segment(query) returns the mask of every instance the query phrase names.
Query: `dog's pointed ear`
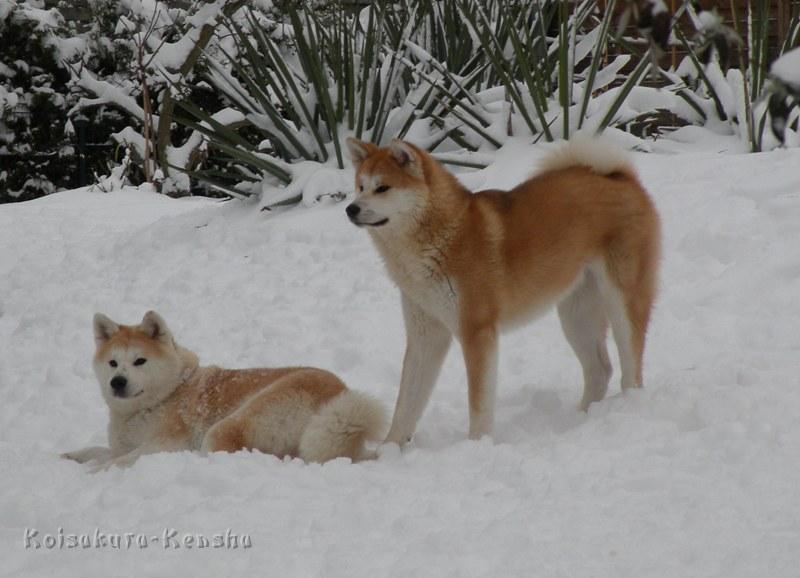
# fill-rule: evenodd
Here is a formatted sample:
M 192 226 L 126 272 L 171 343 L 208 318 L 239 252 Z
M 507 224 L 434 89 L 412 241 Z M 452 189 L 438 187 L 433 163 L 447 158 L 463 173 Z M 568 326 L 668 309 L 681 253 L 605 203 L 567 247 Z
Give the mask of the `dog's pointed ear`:
M 172 338 L 170 331 L 162 317 L 156 312 L 151 310 L 146 313 L 143 318 L 139 328 L 145 333 L 153 339 L 165 342 L 171 342 Z
M 356 168 L 370 155 L 379 148 L 374 144 L 359 140 L 353 137 L 347 137 L 346 143 L 351 161 Z
M 109 340 L 119 329 L 119 325 L 102 313 L 97 313 L 94 315 L 93 322 L 94 336 L 97 347 L 99 347 Z
M 421 179 L 425 177 L 422 168 L 421 160 L 417 151 L 410 144 L 398 139 L 393 139 L 389 146 L 392 157 L 398 164 L 401 168 L 411 175 Z

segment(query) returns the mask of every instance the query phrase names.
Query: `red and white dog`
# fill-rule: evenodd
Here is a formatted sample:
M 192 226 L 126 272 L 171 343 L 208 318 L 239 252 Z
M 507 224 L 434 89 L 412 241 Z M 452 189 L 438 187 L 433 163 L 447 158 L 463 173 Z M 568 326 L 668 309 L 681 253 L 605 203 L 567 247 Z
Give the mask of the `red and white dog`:
M 356 169 L 356 199 L 346 209 L 351 222 L 368 230 L 392 278 L 401 290 L 407 342 L 398 399 L 387 442 L 405 443 L 411 437 L 428 400 L 453 336 L 461 342 L 467 371 L 470 415 L 469 437 L 474 439 L 492 433 L 498 357 L 498 333 L 505 327 L 524 322 L 556 305 L 565 335 L 582 365 L 585 382 L 581 409 L 604 398 L 612 371 L 606 346 L 607 327 L 610 323 L 619 353 L 622 389 L 641 387 L 645 336 L 655 295 L 660 243 L 660 220 L 652 202 L 623 153 L 601 141 L 577 138 L 546 158 L 536 175 L 509 191 L 489 190 L 472 194 L 433 157 L 412 144 L 397 140 L 382 148 L 350 138 L 347 144 Z

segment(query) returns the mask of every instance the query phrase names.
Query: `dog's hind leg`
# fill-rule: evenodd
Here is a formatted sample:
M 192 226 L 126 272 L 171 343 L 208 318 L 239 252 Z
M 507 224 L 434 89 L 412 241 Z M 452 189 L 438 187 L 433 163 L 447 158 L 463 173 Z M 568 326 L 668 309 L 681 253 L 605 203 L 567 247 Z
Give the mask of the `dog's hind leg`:
M 596 268 L 600 290 L 618 349 L 621 369 L 621 388 L 626 389 L 643 387 L 643 358 L 646 334 L 656 290 L 656 272 L 658 256 L 658 238 L 654 236 L 632 243 L 630 239 L 626 244 L 618 243 L 606 256 L 604 266 Z
M 216 423 L 209 429 L 204 437 L 201 447 L 201 452 L 234 452 L 244 449 L 254 449 L 279 456 L 296 455 L 301 432 L 312 416 L 314 411 L 313 401 L 309 395 L 304 395 L 302 391 L 293 387 L 298 379 L 293 373 L 276 381 L 271 386 L 252 396 L 234 412 Z
M 224 452 L 233 453 L 244 449 L 260 451 L 282 457 L 287 455 L 297 457 L 300 438 L 303 430 L 314 414 L 314 403 L 309 397 L 297 392 L 281 392 L 265 391 L 252 397 L 234 413 L 214 424 L 205 435 L 201 447 L 201 452 Z
M 606 343 L 608 321 L 604 310 L 603 299 L 594 274 L 587 269 L 583 274 L 583 278 L 558 305 L 558 313 L 565 336 L 579 360 L 582 367 L 584 379 L 584 391 L 580 406 L 581 410 L 586 411 L 591 403 L 602 400 L 606 394 L 612 371 Z
M 208 431 L 202 440 L 201 453 L 216 452 L 225 452 L 232 453 L 240 450 L 246 447 L 243 423 L 235 414 L 214 424 Z
M 467 371 L 468 385 L 468 396 L 470 415 L 469 439 L 476 440 L 486 435 L 491 435 L 493 429 L 495 397 L 497 384 L 498 346 L 497 328 L 491 323 L 482 326 L 472 327 L 462 327 L 462 337 L 461 342 Z
M 243 449 L 253 449 L 279 456 L 297 456 L 301 435 L 321 405 L 346 390 L 344 384 L 334 375 L 318 369 L 298 369 L 280 378 L 246 400 L 236 411 L 213 425 L 204 436 L 201 449 L 205 453 L 218 451 L 233 452 Z

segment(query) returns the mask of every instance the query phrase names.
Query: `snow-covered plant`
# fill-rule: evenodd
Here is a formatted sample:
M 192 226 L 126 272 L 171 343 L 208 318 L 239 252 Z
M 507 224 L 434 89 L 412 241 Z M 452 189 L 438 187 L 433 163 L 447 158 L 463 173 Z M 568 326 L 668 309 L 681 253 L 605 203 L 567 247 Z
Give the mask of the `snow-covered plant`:
M 112 33 L 119 22 L 118 2 L 114 0 L 87 0 L 91 20 L 69 21 L 57 9 L 41 0 L 1 0 L 0 5 L 0 134 L 0 151 L 5 162 L 1 171 L 0 200 L 32 198 L 77 185 L 75 176 L 106 172 L 116 150 L 110 143 L 110 135 L 121 131 L 130 123 L 127 112 L 115 103 L 100 102 L 84 110 L 74 108 L 83 92 L 71 74 L 70 64 L 89 71 L 97 78 L 107 80 L 115 87 L 123 87 L 132 54 L 123 40 Z
M 388 33 L 399 46 L 408 39 L 419 47 L 435 61 L 454 74 L 465 77 L 470 76 L 481 68 L 485 69 L 485 57 L 480 53 L 478 40 L 471 34 L 465 33 L 465 22 L 461 11 L 460 0 L 411 0 L 404 3 L 402 12 L 389 11 L 387 21 L 391 24 Z M 477 75 L 476 79 L 486 80 L 490 82 L 488 75 Z M 496 0 L 489 0 L 490 5 L 494 4 Z
M 795 70 L 800 70 L 800 62 L 794 54 L 800 44 L 800 12 L 796 9 L 790 20 L 783 44 L 779 47 L 777 55 L 770 55 L 768 50 L 770 11 L 770 1 L 757 0 L 748 4 L 747 15 L 748 28 L 745 35 L 739 28 L 734 2 L 734 27 L 727 26 L 716 10 L 695 12 L 690 6 L 688 11 L 697 30 L 695 38 L 688 38 L 679 31 L 677 37 L 689 54 L 676 72 L 694 91 L 692 98 L 695 108 L 700 111 L 705 122 L 724 123 L 737 133 L 751 151 L 767 150 L 783 144 L 800 145 L 798 122 L 800 114 L 800 80 Z
M 781 47 L 781 55 L 770 66 L 769 75 L 765 91 L 768 95 L 768 114 L 770 118 L 770 127 L 774 137 L 783 144 L 789 146 L 800 146 L 800 7 L 797 7 L 792 17 L 783 43 Z
M 690 123 L 729 122 L 763 129 L 767 117 L 749 125 L 731 115 L 732 89 L 721 95 L 718 88 L 727 81 L 715 61 L 724 46 L 733 46 L 738 34 L 722 27 L 714 30 L 708 14 L 695 14 L 688 0 L 672 13 L 663 0 L 576 0 L 401 0 L 395 3 L 375 2 L 357 12 L 332 2 L 322 8 L 312 3 L 282 3 L 278 19 L 267 18 L 258 10 L 229 16 L 218 33 L 226 39 L 213 57 L 208 57 L 204 82 L 222 96 L 225 103 L 210 107 L 189 99 L 182 100 L 182 123 L 193 131 L 189 140 L 206 153 L 206 166 L 186 173 L 226 193 L 238 197 L 267 192 L 265 204 L 291 203 L 314 196 L 305 178 L 316 170 L 343 168 L 342 139 L 350 134 L 379 143 L 408 134 L 447 162 L 480 167 L 482 150 L 500 147 L 508 136 L 529 136 L 537 141 L 569 137 L 577 131 L 601 132 L 611 127 L 625 127 L 663 109 Z M 753 84 L 750 70 L 745 75 L 758 113 L 771 106 L 770 126 L 792 136 L 796 122 L 792 84 L 761 73 Z M 658 61 L 675 42 L 689 49 L 688 64 L 677 71 L 662 68 Z M 677 27 L 687 9 L 705 35 L 689 38 Z M 176 80 L 172 93 L 184 90 Z M 685 72 L 690 64 L 696 72 L 693 77 Z M 655 79 L 665 88 L 648 86 Z M 628 35 L 632 23 L 639 34 Z M 332 193 L 339 180 L 330 179 Z M 759 56 L 757 66 L 763 68 L 765 60 Z
M 308 175 L 309 163 L 343 168 L 342 140 L 350 134 L 379 143 L 413 133 L 415 141 L 438 154 L 445 162 L 480 167 L 479 156 L 454 158 L 449 152 L 500 147 L 508 135 L 525 134 L 548 140 L 569 136 L 579 129 L 599 131 L 634 119 L 641 111 L 622 105 L 637 91 L 657 91 L 640 86 L 654 60 L 651 56 L 680 15 L 666 16 L 667 33 L 652 24 L 653 12 L 661 23 L 663 3 L 652 1 L 650 30 L 660 30 L 659 40 L 634 57 L 629 54 L 608 57 L 608 44 L 614 40 L 615 0 L 609 0 L 604 13 L 596 0 L 569 2 L 562 0 L 405 0 L 395 5 L 376 1 L 355 14 L 336 3 L 323 11 L 306 3 L 288 3 L 280 8 L 284 21 L 273 21 L 252 10 L 226 19 L 224 27 L 230 41 L 208 63 L 205 81 L 223 95 L 230 106 L 210 109 L 188 99 L 180 103 L 186 114 L 179 120 L 208 141 L 209 161 L 217 164 L 187 174 L 229 194 L 240 197 L 269 190 L 271 202 L 295 202 L 301 198 L 297 175 Z M 631 63 L 632 69 L 625 79 L 622 69 Z M 637 95 L 647 106 L 653 102 Z M 293 184 L 277 193 L 277 187 Z
M 673 95 L 657 95 L 656 89 L 641 86 L 649 70 L 660 72 L 656 60 L 681 14 L 670 15 L 661 1 L 646 2 L 644 8 L 633 9 L 622 1 L 609 0 L 602 11 L 597 0 L 570 2 L 563 0 L 546 0 L 532 2 L 457 0 L 459 13 L 476 44 L 475 59 L 469 61 L 470 71 L 453 70 L 417 45 L 412 55 L 421 65 L 414 70 L 437 89 L 435 99 L 445 110 L 433 112 L 435 116 L 456 118 L 465 128 L 465 139 L 475 147 L 486 141 L 496 147 L 503 136 L 497 133 L 499 125 L 509 134 L 520 131 L 548 141 L 569 137 L 577 130 L 601 132 L 610 126 L 623 125 L 637 116 L 637 110 L 627 104 L 634 94 L 639 101 L 645 101 L 644 92 L 652 93 L 651 102 L 674 101 Z M 613 22 L 619 13 L 626 22 L 634 17 L 647 46 L 638 51 Z M 498 109 L 505 111 L 506 121 L 498 123 Z M 617 56 L 608 49 L 613 43 Z
M 800 46 L 787 51 L 772 64 L 767 89 L 768 95 L 768 112 L 770 119 L 770 127 L 774 137 L 786 146 L 800 146 Z
M 96 40 L 96 49 L 91 45 L 71 64 L 74 87 L 89 96 L 81 99 L 71 110 L 72 115 L 82 112 L 88 115 L 98 106 L 113 107 L 126 116 L 128 126 L 113 135 L 115 140 L 130 149 L 136 164 L 143 168 L 144 179 L 158 184 L 162 192 L 181 195 L 189 190 L 190 180 L 183 171 L 195 161 L 201 141 L 181 135 L 173 120 L 174 102 L 172 91 L 175 82 L 191 79 L 205 51 L 213 51 L 214 32 L 220 18 L 237 10 L 244 4 L 243 0 L 228 2 L 222 0 L 206 3 L 194 3 L 187 9 L 171 7 L 170 3 L 147 0 L 92 0 L 98 16 L 95 26 L 98 30 L 89 36 Z M 102 29 L 109 19 L 100 15 L 112 14 L 113 30 Z M 98 63 L 104 66 L 121 66 L 112 70 L 96 68 Z M 112 56 L 119 53 L 128 54 L 128 59 Z M 106 55 L 104 59 L 98 59 L 98 54 Z
M 66 111 L 69 104 L 68 75 L 60 63 L 62 52 L 57 35 L 66 25 L 57 10 L 46 10 L 40 5 L 28 2 L 0 1 L 0 122 L 0 152 L 7 161 L 0 169 L 0 202 L 24 200 L 54 192 L 59 182 L 70 182 L 69 163 L 62 162 L 63 158 L 73 154 L 70 137 L 65 133 Z
M 388 131 L 390 115 L 403 96 L 402 68 L 397 53 L 386 48 L 391 41 L 385 34 L 385 10 L 375 2 L 353 17 L 341 9 L 328 13 L 320 13 L 308 5 L 288 5 L 282 10 L 287 22 L 278 24 L 250 10 L 244 19 L 226 18 L 225 25 L 234 46 L 219 49 L 223 58 L 209 58 L 206 80 L 232 103 L 230 109 L 211 112 L 188 100 L 180 103 L 186 113 L 179 121 L 208 138 L 210 155 L 228 160 L 231 171 L 206 170 L 190 171 L 191 175 L 235 196 L 245 196 L 260 191 L 262 184 L 287 184 L 293 180 L 291 163 L 306 161 L 344 168 L 346 163 L 342 142 L 348 134 L 380 143 L 385 138 L 403 136 L 396 118 Z M 299 194 L 289 192 L 289 199 L 278 199 L 289 202 L 299 201 Z

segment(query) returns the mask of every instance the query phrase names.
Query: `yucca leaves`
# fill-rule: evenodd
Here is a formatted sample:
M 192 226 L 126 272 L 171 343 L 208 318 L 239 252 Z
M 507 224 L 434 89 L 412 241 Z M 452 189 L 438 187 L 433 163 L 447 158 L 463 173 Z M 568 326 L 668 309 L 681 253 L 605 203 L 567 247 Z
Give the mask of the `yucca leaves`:
M 282 165 L 279 161 L 270 159 L 267 155 L 260 153 L 254 145 L 239 135 L 236 129 L 222 123 L 189 101 L 179 101 L 178 106 L 189 113 L 195 120 L 186 116 L 179 116 L 175 118 L 182 124 L 204 135 L 212 142 L 213 146 L 224 152 L 240 162 L 252 166 L 273 176 L 282 182 L 288 184 L 291 180 L 291 175 Z
M 332 21 L 325 20 L 309 5 L 288 5 L 285 10 L 288 23 L 289 43 L 277 41 L 251 9 L 242 17 L 225 19 L 224 24 L 233 42 L 234 53 L 220 45 L 218 57 L 207 56 L 207 81 L 219 89 L 244 116 L 246 128 L 270 146 L 266 151 L 238 133 L 242 127 L 225 127 L 215 122 L 212 115 L 190 102 L 181 105 L 187 114 L 177 120 L 207 137 L 213 150 L 258 172 L 269 174 L 284 183 L 290 182 L 291 176 L 275 159 L 287 163 L 298 160 L 325 162 L 332 156 L 337 167 L 344 168 L 343 132 L 378 141 L 383 137 L 390 113 L 399 103 L 402 69 L 397 54 L 384 49 L 384 11 L 380 2 L 369 6 L 369 19 L 363 30 L 358 20 L 338 10 Z M 220 187 L 219 175 L 213 175 L 217 180 L 205 179 L 211 186 Z M 202 178 L 211 174 L 196 170 L 191 176 Z
M 697 55 L 689 43 L 684 33 L 677 27 L 675 31 L 676 36 L 686 51 L 688 56 L 691 60 L 700 79 L 708 95 L 712 99 L 716 111 L 719 118 L 723 120 L 728 119 L 722 103 L 713 84 L 712 84 L 705 71 L 705 67 L 701 63 Z
M 616 0 L 608 0 L 598 34 L 599 38 L 596 41 L 583 90 L 583 96 L 579 112 L 578 129 L 582 127 L 583 123 L 594 88 L 596 76 L 606 49 L 610 26 L 613 19 Z
M 403 138 L 417 122 L 426 123 L 423 130 L 414 129 L 415 138 L 449 163 L 477 166 L 487 157 L 467 155 L 459 164 L 458 153 L 503 145 L 502 130 L 509 134 L 521 127 L 534 141 L 567 138 L 588 125 L 599 132 L 630 119 L 620 116 L 623 106 L 651 70 L 670 82 L 669 89 L 687 102 L 701 119 L 707 116 L 703 95 L 695 94 L 676 74 L 658 67 L 655 48 L 644 49 L 615 34 L 614 18 L 621 2 L 607 0 L 601 12 L 597 0 L 377 0 L 357 10 L 335 2 L 320 10 L 311 2 L 286 2 L 282 9 L 284 22 L 276 32 L 263 16 L 252 10 L 225 20 L 226 33 L 233 41 L 221 44 L 216 55 L 207 55 L 207 78 L 242 115 L 242 121 L 228 126 L 197 105 L 184 102 L 182 122 L 206 137 L 221 166 L 230 166 L 230 174 L 218 169 L 190 173 L 216 187 L 240 195 L 246 187 L 236 188 L 237 179 L 256 183 L 261 176 L 283 184 L 292 180 L 291 162 L 313 161 L 343 168 L 346 164 L 342 143 L 348 134 L 380 144 L 391 138 Z M 686 36 L 674 25 L 688 4 L 684 3 L 670 19 L 676 39 L 686 48 L 698 71 L 697 77 L 721 118 L 725 115 L 722 102 Z M 766 83 L 766 41 L 754 37 L 767 30 L 759 23 L 754 32 L 752 67 L 762 69 L 761 76 L 754 75 L 747 94 L 760 95 Z M 769 15 L 766 0 L 756 0 L 754 16 Z M 791 43 L 800 38 L 800 24 L 795 20 L 786 39 Z M 611 44 L 619 55 L 608 58 Z
M 651 64 L 650 52 L 653 48 L 649 48 L 647 52 L 639 61 L 633 71 L 629 73 L 628 77 L 620 88 L 618 93 L 611 105 L 608 109 L 597 127 L 596 132 L 600 133 L 610 126 L 619 110 L 631 92 L 642 80 Z
M 539 39 L 538 43 L 529 35 L 527 41 L 523 42 L 516 23 L 512 22 L 511 17 L 501 3 L 499 9 L 508 25 L 507 34 L 513 50 L 519 73 L 527 89 L 542 131 L 549 142 L 553 140 L 545 114 L 547 110 L 547 96 L 545 75 L 536 65 L 537 60 L 532 57 L 538 45 L 546 45 L 546 39 Z M 520 99 L 516 101 L 517 106 L 525 106 L 528 99 L 522 99 L 520 94 Z M 522 114 L 526 119 L 530 118 L 531 114 Z M 539 14 L 534 18 L 540 18 Z M 523 20 L 527 22 L 527 17 Z
M 745 14 L 746 30 L 741 29 L 737 4 L 731 0 L 729 4 L 733 17 L 733 28 L 711 18 L 702 23 L 688 1 L 680 8 L 689 12 L 698 30 L 696 39 L 692 42 L 678 27 L 674 27 L 675 35 L 685 49 L 704 94 L 712 100 L 718 119 L 731 122 L 753 151 L 760 151 L 764 146 L 765 127 L 770 124 L 778 142 L 784 139 L 784 131 L 774 131 L 776 115 L 778 129 L 786 128 L 785 121 L 791 117 L 793 108 L 800 109 L 800 103 L 787 98 L 786 89 L 779 80 L 769 77 L 770 57 L 769 53 L 771 10 L 771 3 L 766 0 L 756 0 L 748 3 Z M 782 45 L 778 47 L 778 56 L 800 44 L 800 12 L 795 8 L 788 23 Z M 718 66 L 725 67 L 731 50 L 738 51 L 738 69 L 729 69 L 725 78 L 711 79 Z M 723 106 L 723 99 L 714 83 L 726 83 L 726 89 L 731 91 L 736 102 L 728 107 L 734 111 L 732 119 Z M 683 86 L 675 91 L 697 110 L 701 107 Z
M 536 124 L 520 89 L 512 68 L 512 61 L 506 57 L 503 46 L 498 38 L 497 29 L 490 20 L 483 7 L 478 3 L 461 0 L 461 10 L 476 37 L 477 37 L 494 73 L 499 77 L 500 82 L 505 88 L 509 97 L 514 103 L 532 134 L 536 134 L 543 129 L 548 136 L 548 140 L 553 140 L 551 135 L 541 107 L 535 106 L 536 112 L 539 116 L 540 125 Z M 522 53 L 519 43 L 514 43 L 514 49 L 518 51 L 516 55 L 518 61 L 523 60 L 527 61 L 527 56 Z M 505 12 L 498 12 L 499 15 L 504 16 Z

